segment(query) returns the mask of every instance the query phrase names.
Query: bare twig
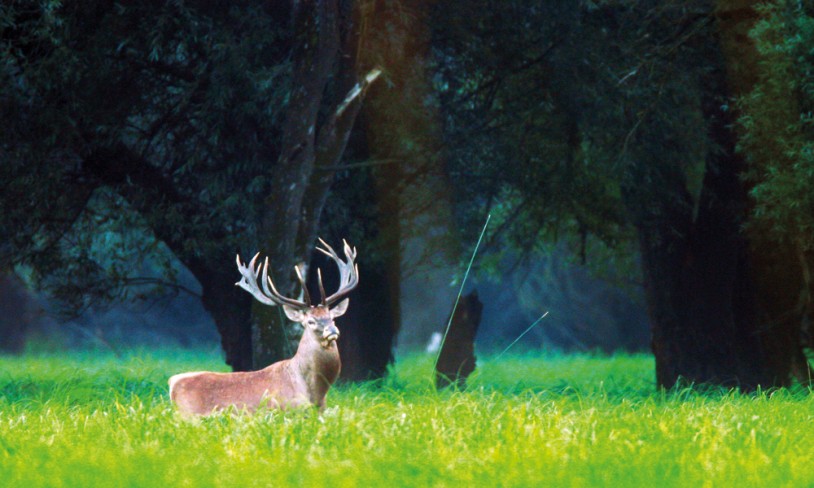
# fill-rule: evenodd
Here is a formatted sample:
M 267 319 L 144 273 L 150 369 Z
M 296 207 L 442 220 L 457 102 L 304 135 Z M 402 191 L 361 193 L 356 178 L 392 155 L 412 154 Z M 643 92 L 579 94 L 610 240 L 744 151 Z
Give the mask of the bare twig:
M 487 218 L 468 265 L 461 283 L 461 285 L 458 293 L 447 325 L 442 339 L 434 365 L 434 370 L 437 370 L 438 363 L 441 354 L 456 310 L 471 268 L 477 253 L 479 247 L 485 234 L 491 215 L 490 213 Z
M 548 315 L 550 311 L 546 311 L 545 313 L 534 322 L 526 329 L 510 344 L 495 358 L 495 361 L 501 357 L 525 335 Z
M 132 278 L 125 278 L 123 281 L 126 286 L 153 285 L 162 286 L 186 293 L 197 298 L 202 298 L 201 294 L 191 289 L 180 284 L 158 278 L 146 277 L 136 277 Z

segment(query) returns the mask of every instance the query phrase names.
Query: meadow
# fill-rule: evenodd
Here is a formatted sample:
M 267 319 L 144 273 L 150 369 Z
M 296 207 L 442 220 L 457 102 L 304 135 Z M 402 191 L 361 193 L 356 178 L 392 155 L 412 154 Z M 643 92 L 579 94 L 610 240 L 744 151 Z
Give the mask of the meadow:
M 252 416 L 227 414 L 191 421 L 177 415 L 167 397 L 166 378 L 177 372 L 202 369 L 226 370 L 214 352 L 171 350 L 132 351 L 119 358 L 107 353 L 30 354 L 14 358 L 0 356 L 0 484 L 5 487 L 61 487 L 140 486 L 144 487 L 359 486 L 791 486 L 814 486 L 814 395 L 804 388 L 743 394 L 721 390 L 659 392 L 653 386 L 653 359 L 646 355 L 611 356 L 530 354 L 481 359 L 467 391 L 435 391 L 430 380 L 432 357 L 412 356 L 399 360 L 386 380 L 362 385 L 341 385 L 330 392 L 326 411 L 268 412 Z

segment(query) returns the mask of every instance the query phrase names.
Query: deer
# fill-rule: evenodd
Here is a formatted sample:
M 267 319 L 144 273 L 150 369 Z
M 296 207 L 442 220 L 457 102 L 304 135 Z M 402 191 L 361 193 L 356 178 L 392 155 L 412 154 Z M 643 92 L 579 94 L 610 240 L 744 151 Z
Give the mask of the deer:
M 302 291 L 298 299 L 289 298 L 279 293 L 268 273 L 268 256 L 262 266 L 257 264 L 258 252 L 247 265 L 242 263 L 238 253 L 236 260 L 241 279 L 235 284 L 248 292 L 261 303 L 271 306 L 282 306 L 284 313 L 291 321 L 301 324 L 304 330 L 294 357 L 279 361 L 257 371 L 224 373 L 203 371 L 177 374 L 169 378 L 169 392 L 171 400 L 182 414 L 206 416 L 216 412 L 234 408 L 238 411 L 254 412 L 261 408 L 286 410 L 295 408 L 313 406 L 321 411 L 325 408 L 327 392 L 339 376 L 341 365 L 337 344 L 340 332 L 334 321 L 348 309 L 349 300 L 346 296 L 359 284 L 358 266 L 355 262 L 356 250 L 343 240 L 345 261 L 323 240 L 319 239 L 321 246 L 316 248 L 336 263 L 339 269 L 340 277 L 338 290 L 328 297 L 325 292 L 320 268 L 317 272 L 321 300 L 319 304 L 313 305 L 300 267 L 293 266 Z M 261 288 L 257 281 L 262 269 Z

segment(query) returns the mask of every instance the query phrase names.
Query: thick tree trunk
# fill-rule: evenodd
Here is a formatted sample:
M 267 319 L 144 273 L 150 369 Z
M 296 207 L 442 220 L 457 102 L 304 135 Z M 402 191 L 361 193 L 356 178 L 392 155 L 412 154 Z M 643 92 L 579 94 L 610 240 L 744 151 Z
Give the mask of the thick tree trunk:
M 393 362 L 393 348 L 397 332 L 393 324 L 397 323 L 395 319 L 395 308 L 389 294 L 388 277 L 384 269 L 368 266 L 360 267 L 360 274 L 364 273 L 365 280 L 361 282 L 356 292 L 355 307 L 348 312 L 343 331 L 344 341 L 340 350 L 344 370 L 342 374 L 344 380 L 355 381 L 381 378 L 385 376 L 388 366 Z
M 191 271 L 202 286 L 202 303 L 206 311 L 210 313 L 215 323 L 221 338 L 221 343 L 225 356 L 225 362 L 235 371 L 248 371 L 254 369 L 252 358 L 252 341 L 250 323 L 251 297 L 241 289 L 235 286 L 237 271 L 228 265 L 233 261 L 225 260 L 223 264 L 216 267 L 206 266 L 196 260 L 189 266 Z
M 749 206 L 748 194 L 741 180 L 744 163 L 735 150 L 736 138 L 731 99 L 750 83 L 744 78 L 732 79 L 741 69 L 743 46 L 727 53 L 725 45 L 745 29 L 723 24 L 714 40 L 723 44 L 710 50 L 714 66 L 701 81 L 703 115 L 708 124 L 709 145 L 700 200 L 694 205 L 679 165 L 670 162 L 654 161 L 639 165 L 637 176 L 623 192 L 639 235 L 647 297 L 653 328 L 653 347 L 658 385 L 669 388 L 683 382 L 713 384 L 751 389 L 789 384 L 793 372 L 803 362 L 799 336 L 799 320 L 778 320 L 792 303 L 783 277 L 793 254 L 777 261 L 778 255 L 754 244 L 755 236 L 744 232 Z M 736 10 L 728 12 L 739 22 L 750 22 L 749 11 L 740 0 Z M 657 193 L 647 187 L 668 189 Z
M 367 87 L 381 72 L 373 68 L 358 84 L 356 59 L 347 48 L 356 35 L 352 12 L 353 2 L 341 3 L 336 0 L 322 1 L 309 0 L 296 3 L 293 12 L 294 44 L 294 71 L 291 96 L 281 142 L 283 149 L 275 170 L 274 186 L 267 201 L 266 219 L 262 226 L 264 248 L 271 264 L 272 275 L 279 292 L 292 297 L 295 293 L 293 266 L 308 261 L 316 239 L 321 215 Z M 261 367 L 291 355 L 296 347 L 290 340 L 299 336 L 300 331 L 292 328 L 279 309 L 254 303 L 252 311 L 253 359 L 256 367 Z M 340 58 L 340 48 L 344 43 L 347 52 Z M 328 89 L 328 83 L 333 77 L 335 85 Z M 332 99 L 324 100 L 325 94 L 332 94 Z M 324 114 L 321 110 L 325 104 L 329 108 Z M 341 34 L 345 35 L 344 42 L 340 43 Z
M 754 307 L 754 293 L 750 284 L 747 266 L 746 241 L 740 230 L 743 217 L 745 195 L 741 188 L 732 151 L 727 151 L 719 157 L 709 160 L 697 218 L 692 220 L 692 205 L 688 195 L 685 201 L 658 201 L 661 213 L 653 218 L 637 222 L 646 292 L 653 328 L 653 350 L 656 361 L 656 378 L 659 386 L 671 388 L 682 380 L 691 383 L 707 383 L 750 388 L 771 384 L 771 375 L 766 374 L 766 359 L 756 334 L 757 324 Z
M 767 366 L 775 384 L 787 384 L 791 377 L 806 383 L 811 381 L 811 371 L 804 353 L 807 322 L 814 311 L 809 265 L 811 258 L 796 242 L 795 235 L 781 242 L 774 238 L 774 233 L 764 227 L 765 223 L 752 220 L 745 231 L 749 241 L 750 277 L 755 289 L 755 307 L 760 325 L 757 332 L 766 352 Z M 790 166 L 797 163 L 776 128 L 786 126 L 785 138 L 793 137 L 788 128 L 793 127 L 800 117 L 799 94 L 792 91 L 785 80 L 767 81 L 782 75 L 767 68 L 772 63 L 793 64 L 789 53 L 777 50 L 766 53 L 759 52 L 749 34 L 764 13 L 759 12 L 760 0 L 717 0 L 716 11 L 728 85 L 731 93 L 737 97 L 749 97 L 757 81 L 763 79 L 763 96 L 749 102 L 745 110 L 754 109 L 772 117 L 753 116 L 752 141 L 741 150 L 748 154 L 750 163 L 760 168 L 771 160 Z
M 292 357 L 296 349 L 296 344 L 299 337 L 300 331 L 286 319 L 280 307 L 273 307 L 261 304 L 255 300 L 247 304 L 251 312 L 249 317 L 251 350 L 249 356 L 252 369 L 260 369 L 280 360 Z M 283 294 L 294 297 L 293 280 L 288 278 L 288 274 L 282 275 L 270 270 L 270 274 L 274 276 L 273 281 Z M 279 276 L 286 276 L 285 280 L 276 277 Z M 270 263 L 273 258 L 269 257 Z
M 386 271 L 363 260 L 359 264 L 360 283 L 350 296 L 350 305 L 346 314 L 336 321 L 340 331 L 338 346 L 342 364 L 341 381 L 361 381 L 380 378 L 386 374 L 387 368 L 393 359 L 393 343 L 395 338 L 393 310 L 389 294 L 388 279 Z M 313 265 L 309 269 L 308 283 L 316 283 L 316 266 L 321 266 L 325 287 L 333 287 L 338 281 L 335 269 L 320 256 L 312 260 Z
M 428 18 L 434 0 L 412 2 L 411 15 L 406 15 L 382 2 L 372 2 L 364 12 L 369 35 L 365 38 L 361 56 L 384 66 L 389 84 L 380 84 L 372 90 L 365 109 L 366 131 L 371 159 L 386 163 L 376 167 L 375 174 L 382 233 L 388 253 L 385 264 L 397 321 L 393 328 L 400 331 L 400 347 L 423 346 L 444 319 L 443 311 L 453 299 L 455 291 L 448 285 L 455 272 L 460 243 L 457 227 L 454 223 L 450 190 L 445 165 L 441 120 L 432 87 L 431 76 L 427 69 L 431 37 Z
M 758 334 L 765 350 L 768 370 L 772 375 L 772 384 L 787 385 L 793 379 L 805 384 L 811 383 L 813 375 L 804 351 L 805 347 L 812 347 L 810 333 L 810 320 L 813 308 L 810 297 L 812 283 L 807 276 L 807 263 L 811 256 L 806 257 L 791 244 L 775 242 L 765 239 L 765 233 L 758 238 L 752 239 L 749 249 L 752 265 L 751 274 L 756 292 L 755 303 L 760 323 Z M 755 228 L 750 228 L 748 234 L 751 238 L 759 230 Z
M 402 235 L 400 218 L 401 212 L 399 193 L 391 190 L 398 186 L 401 179 L 401 172 L 395 167 L 383 172 L 377 172 L 374 183 L 380 246 L 384 249 L 381 272 L 384 274 L 382 284 L 387 289 L 379 291 L 386 295 L 390 308 L 390 320 L 384 326 L 388 328 L 395 340 L 401 330 L 402 322 L 402 247 L 401 243 Z
M 358 288 L 351 294 L 348 312 L 338 320 L 341 333 L 338 345 L 342 363 L 341 381 L 361 381 L 380 378 L 384 376 L 393 360 L 393 348 L 398 330 L 399 305 L 398 294 L 393 296 L 392 280 L 398 282 L 398 268 L 394 274 L 387 264 L 393 261 L 391 253 L 395 252 L 395 261 L 398 262 L 398 241 L 393 251 L 393 242 L 387 239 L 382 243 L 382 234 L 386 234 L 392 223 L 391 213 L 383 213 L 383 208 L 375 206 L 377 195 L 372 176 L 365 170 L 353 174 L 354 198 L 361 196 L 367 199 L 356 207 L 338 209 L 328 208 L 328 215 L 336 212 L 345 216 L 343 220 L 349 223 L 364 221 L 360 228 L 362 236 L 354 236 L 358 249 L 360 278 Z M 310 270 L 309 283 L 316 283 L 316 266 L 322 266 L 326 284 L 335 282 L 335 268 L 319 253 L 313 253 Z M 351 152 L 355 158 L 368 158 L 368 151 L 364 131 L 358 131 L 352 141 Z M 322 236 L 338 244 L 341 238 L 350 234 L 349 228 L 329 226 L 334 237 Z M 345 201 L 341 187 L 333 198 Z M 338 187 L 344 182 L 337 182 Z M 370 213 L 374 214 L 372 221 Z
M 295 4 L 292 15 L 294 71 L 291 92 L 281 144 L 282 151 L 274 170 L 274 184 L 266 201 L 265 220 L 262 224 L 263 254 L 268 256 L 272 278 L 281 293 L 292 297 L 294 290 L 293 265 L 307 260 L 307 255 L 296 255 L 296 243 L 302 221 L 303 200 L 314 169 L 316 125 L 324 90 L 338 54 L 338 6 L 336 0 L 323 1 L 307 0 Z M 286 357 L 288 323 L 282 319 L 277 307 L 270 307 L 254 302 L 252 306 L 253 358 L 256 367 L 263 367 Z

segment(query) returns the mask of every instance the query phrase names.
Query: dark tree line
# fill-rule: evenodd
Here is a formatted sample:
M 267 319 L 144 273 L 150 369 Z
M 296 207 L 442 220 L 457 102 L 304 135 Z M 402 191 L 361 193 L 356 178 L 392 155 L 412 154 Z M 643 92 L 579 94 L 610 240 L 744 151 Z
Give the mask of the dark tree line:
M 202 301 L 218 325 L 228 363 L 237 370 L 260 366 L 285 355 L 290 333 L 277 310 L 261 308 L 234 288 L 234 252 L 268 254 L 283 293 L 295 294 L 292 265 L 307 262 L 311 273 L 321 264 L 309 255 L 316 236 L 348 237 L 362 248 L 361 285 L 346 354 L 356 356 L 355 377 L 384 373 L 399 324 L 404 241 L 410 241 L 409 222 L 425 220 L 449 229 L 430 251 L 458 252 L 458 241 L 475 235 L 488 212 L 495 218 L 486 251 L 531 257 L 551 242 L 563 240 L 582 263 L 592 264 L 597 246 L 627 254 L 636 245 L 652 324 L 657 383 L 667 388 L 686 381 L 740 386 L 781 385 L 810 378 L 805 351 L 810 345 L 812 230 L 812 59 L 809 46 L 814 36 L 814 6 L 805 1 L 694 0 L 524 1 L 304 1 L 288 3 L 215 2 L 193 7 L 159 2 L 97 2 L 63 5 L 17 1 L 0 6 L 0 120 L 0 177 L 6 183 L 0 203 L 0 269 L 21 269 L 34 284 L 82 307 L 90 297 L 119 298 L 135 259 L 172 254 L 202 283 Z
M 810 292 L 808 273 L 810 228 L 787 228 L 774 235 L 755 231 L 764 225 L 766 199 L 761 198 L 766 174 L 756 168 L 777 158 L 756 155 L 743 142 L 752 140 L 752 148 L 786 135 L 783 129 L 758 136 L 737 123 L 755 123 L 748 104 L 766 89 L 754 86 L 754 72 L 770 78 L 765 52 L 783 58 L 769 48 L 758 54 L 751 36 L 765 30 L 770 16 L 805 19 L 811 8 L 796 2 L 777 2 L 769 9 L 754 2 L 611 1 L 607 2 L 508 2 L 489 6 L 481 2 L 449 2 L 439 7 L 437 63 L 443 78 L 439 89 L 448 108 L 447 140 L 455 155 L 457 185 L 472 208 L 497 208 L 501 221 L 494 239 L 526 250 L 558 236 L 571 240 L 576 253 L 583 253 L 587 236 L 614 246 L 632 236 L 639 249 L 652 330 L 657 382 L 668 388 L 680 382 L 738 385 L 748 389 L 761 385 L 783 385 L 811 378 L 804 351 L 808 347 L 803 330 L 811 311 Z M 791 194 L 788 201 L 773 200 L 771 208 L 784 217 L 809 198 Z M 811 28 L 801 21 L 771 35 L 792 36 Z M 792 98 L 796 95 L 770 79 L 763 82 L 776 90 L 771 96 Z M 801 153 L 786 167 L 812 167 Z M 786 80 L 805 81 L 805 74 L 785 72 Z M 796 109 L 785 113 L 789 121 L 806 113 Z M 460 11 L 480 21 L 459 22 Z M 792 239 L 799 252 L 781 243 Z

